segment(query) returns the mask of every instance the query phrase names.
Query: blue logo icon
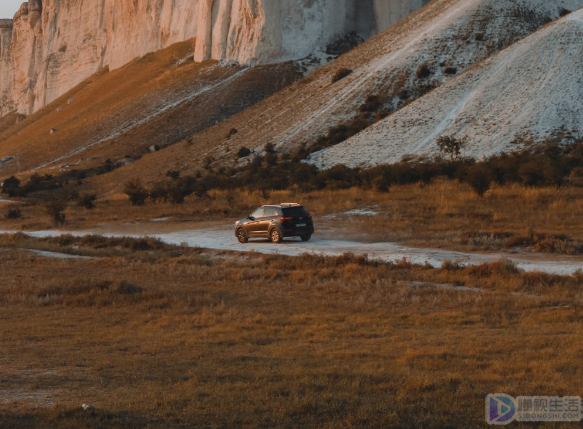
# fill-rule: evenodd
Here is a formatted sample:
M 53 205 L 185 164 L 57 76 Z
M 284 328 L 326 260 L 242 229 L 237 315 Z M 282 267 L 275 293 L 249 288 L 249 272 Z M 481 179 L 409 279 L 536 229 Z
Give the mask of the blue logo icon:
M 495 425 L 505 425 L 514 421 L 516 413 L 516 402 L 514 398 L 506 394 L 489 394 L 486 398 L 486 420 L 488 424 Z

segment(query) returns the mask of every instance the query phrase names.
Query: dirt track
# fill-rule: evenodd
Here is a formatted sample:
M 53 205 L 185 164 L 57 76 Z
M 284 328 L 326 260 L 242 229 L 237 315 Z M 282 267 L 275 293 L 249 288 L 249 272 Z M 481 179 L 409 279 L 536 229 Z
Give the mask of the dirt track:
M 185 244 L 192 247 L 248 252 L 252 251 L 267 254 L 298 255 L 306 253 L 334 256 L 349 252 L 359 255 L 367 255 L 371 258 L 386 261 L 396 261 L 405 258 L 415 264 L 429 264 L 437 267 L 447 260 L 469 265 L 476 265 L 505 258 L 514 261 L 519 268 L 529 271 L 539 271 L 558 274 L 571 274 L 578 270 L 583 270 L 583 259 L 574 257 L 559 255 L 518 253 L 519 254 L 501 253 L 473 253 L 459 252 L 440 249 L 415 248 L 407 247 L 388 242 L 368 243 L 327 238 L 316 236 L 309 242 L 305 243 L 297 239 L 287 239 L 280 244 L 274 244 L 266 240 L 257 239 L 241 245 L 235 237 L 232 225 L 228 224 L 221 227 L 216 227 L 170 232 L 156 233 L 155 228 L 149 227 L 147 235 L 158 238 L 169 244 Z M 46 231 L 29 232 L 30 236 L 40 237 L 55 236 L 64 233 L 83 235 L 99 233 L 108 236 L 124 236 L 140 237 L 147 234 L 134 232 L 130 233 L 104 227 L 98 231 L 94 230 L 66 232 L 52 230 Z

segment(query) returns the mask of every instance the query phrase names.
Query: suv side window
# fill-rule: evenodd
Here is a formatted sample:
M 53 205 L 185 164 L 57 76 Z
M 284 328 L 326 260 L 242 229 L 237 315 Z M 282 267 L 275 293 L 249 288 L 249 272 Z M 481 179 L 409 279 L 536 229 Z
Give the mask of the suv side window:
M 254 211 L 250 216 L 256 219 L 265 217 L 264 216 L 264 208 L 262 207 Z
M 269 208 L 265 208 L 265 212 L 264 217 L 274 217 L 278 216 L 276 209 L 272 207 L 267 207 Z

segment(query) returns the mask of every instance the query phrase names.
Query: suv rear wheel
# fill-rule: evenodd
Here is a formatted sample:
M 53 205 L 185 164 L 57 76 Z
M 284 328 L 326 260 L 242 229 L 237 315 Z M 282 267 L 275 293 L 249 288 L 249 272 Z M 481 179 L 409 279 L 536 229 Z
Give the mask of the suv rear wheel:
M 307 235 L 303 235 L 300 237 L 302 241 L 306 242 L 310 240 L 312 236 L 313 235 L 309 234 Z
M 280 233 L 277 228 L 274 228 L 270 231 L 269 236 L 270 240 L 274 243 L 281 243 L 282 239 L 282 237 Z
M 247 243 L 248 242 L 248 238 L 246 233 L 244 229 L 243 228 L 239 228 L 237 231 L 237 237 L 239 242 L 243 244 Z

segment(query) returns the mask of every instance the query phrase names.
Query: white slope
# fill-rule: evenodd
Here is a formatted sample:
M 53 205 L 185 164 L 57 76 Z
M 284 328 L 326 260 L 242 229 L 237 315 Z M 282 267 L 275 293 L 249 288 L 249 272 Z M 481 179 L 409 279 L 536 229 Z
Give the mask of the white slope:
M 397 95 L 405 89 L 412 93 L 422 85 L 437 86 L 451 79 L 455 75 L 444 73 L 448 67 L 455 68 L 460 73 L 539 29 L 545 22 L 558 18 L 562 10 L 575 10 L 583 5 L 583 0 L 434 0 L 419 11 L 325 67 L 252 109 L 224 124 L 225 129 L 236 128 L 240 131 L 235 138 L 225 142 L 222 128 L 218 130 L 218 139 L 214 129 L 194 137 L 202 142 L 231 147 L 247 146 L 251 149 L 260 149 L 267 143 L 272 143 L 281 149 L 292 149 L 303 143 L 312 143 L 331 128 L 356 116 L 368 95 L 380 95 L 390 100 L 395 108 L 402 103 Z M 434 74 L 422 81 L 417 78 L 416 72 L 423 63 L 429 64 Z M 343 67 L 352 70 L 352 74 L 336 83 L 332 82 L 334 74 Z
M 345 164 L 350 166 L 369 165 L 399 161 L 404 155 L 430 155 L 437 152 L 436 139 L 443 135 L 452 135 L 469 138 L 470 143 L 465 156 L 480 157 L 519 148 L 521 141 L 535 141 L 549 137 L 557 137 L 569 140 L 583 136 L 583 8 L 549 25 L 527 38 L 496 55 L 352 138 L 332 148 L 313 154 L 311 161 L 320 166 L 328 167 L 337 164 Z

